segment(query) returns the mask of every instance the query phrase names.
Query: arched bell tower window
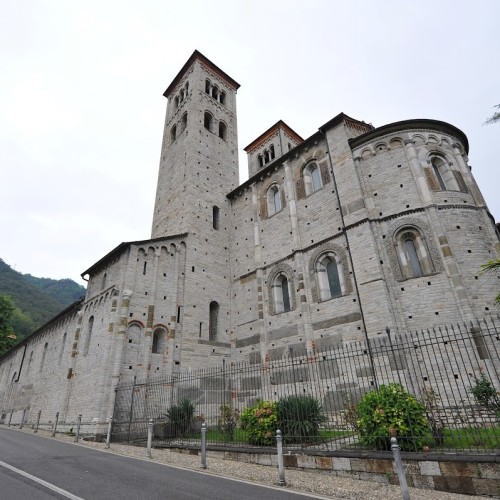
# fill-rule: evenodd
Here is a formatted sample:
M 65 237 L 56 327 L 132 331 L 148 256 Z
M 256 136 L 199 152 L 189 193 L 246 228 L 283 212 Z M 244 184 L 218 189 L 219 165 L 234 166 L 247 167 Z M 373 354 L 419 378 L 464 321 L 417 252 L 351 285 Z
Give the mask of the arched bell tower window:
M 219 91 L 217 86 L 214 85 L 212 88 L 212 97 L 217 100 L 219 95 Z
M 227 136 L 227 128 L 224 122 L 220 121 L 219 124 L 219 137 L 224 140 L 226 140 Z
M 275 159 L 275 149 L 273 144 L 272 143 L 269 149 L 270 153 L 270 159 L 273 160 Z
M 205 93 L 210 94 L 211 87 L 211 83 L 210 80 L 207 79 L 205 82 Z
M 282 209 L 281 197 L 281 193 L 278 185 L 274 184 L 268 189 L 266 199 L 267 197 L 267 211 L 269 216 L 270 216 L 278 212 Z
M 259 167 L 263 167 L 264 166 L 264 162 L 262 154 L 260 154 L 259 153 L 258 158 Z
M 215 301 L 211 301 L 209 307 L 209 341 L 213 341 L 217 340 L 218 332 L 219 308 L 219 304 Z
M 213 119 L 212 115 L 209 112 L 205 112 L 204 115 L 204 128 L 210 131 L 212 131 Z
M 185 130 L 187 126 L 187 122 L 188 116 L 187 112 L 185 113 L 184 113 L 181 120 L 182 130 L 183 131 Z
M 222 105 L 225 105 L 226 103 L 226 93 L 223 91 L 220 92 L 220 96 L 219 100 Z

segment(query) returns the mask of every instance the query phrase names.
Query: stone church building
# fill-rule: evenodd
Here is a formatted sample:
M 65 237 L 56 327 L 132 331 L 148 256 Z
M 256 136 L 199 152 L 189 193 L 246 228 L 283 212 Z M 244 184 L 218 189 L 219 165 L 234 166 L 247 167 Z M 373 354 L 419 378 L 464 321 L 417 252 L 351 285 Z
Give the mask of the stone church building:
M 60 422 L 75 421 L 78 414 L 100 426 L 113 411 L 117 382 L 147 378 L 227 361 L 268 362 L 293 352 L 313 355 L 321 350 L 382 334 L 386 327 L 399 332 L 488 316 L 499 287 L 496 275 L 480 275 L 481 264 L 500 255 L 499 234 L 468 165 L 468 139 L 462 131 L 447 123 L 430 119 L 414 119 L 376 127 L 340 113 L 305 140 L 280 119 L 245 148 L 248 158 L 249 179 L 239 186 L 236 96 L 240 84 L 196 50 L 166 89 L 167 106 L 150 240 L 121 243 L 82 274 L 89 281 L 85 297 L 65 310 L 0 359 L 0 415 L 14 411 L 14 422 L 25 408 L 32 422 L 40 409 L 46 416 L 59 412 Z

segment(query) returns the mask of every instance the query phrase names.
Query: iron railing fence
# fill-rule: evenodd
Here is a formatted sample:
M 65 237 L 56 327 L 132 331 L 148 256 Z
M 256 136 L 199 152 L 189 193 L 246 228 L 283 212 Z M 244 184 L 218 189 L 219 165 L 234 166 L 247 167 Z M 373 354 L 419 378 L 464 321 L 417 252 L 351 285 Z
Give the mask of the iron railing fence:
M 207 425 L 207 444 L 234 447 L 273 444 L 275 425 L 272 421 L 275 410 L 264 408 L 257 412 L 260 425 L 252 426 L 264 430 L 256 437 L 241 419 L 243 411 L 258 401 L 280 402 L 279 425 L 284 428 L 284 443 L 289 448 L 328 450 L 363 448 L 372 446 L 363 441 L 359 425 L 358 404 L 365 394 L 392 383 L 399 384 L 424 405 L 427 429 L 420 441 L 416 421 L 400 422 L 399 426 L 409 428 L 405 435 L 396 435 L 404 450 L 430 449 L 444 451 L 463 451 L 494 452 L 500 448 L 499 402 L 500 374 L 499 350 L 500 325 L 497 319 L 487 319 L 469 325 L 459 324 L 402 334 L 393 334 L 389 331 L 367 342 L 356 341 L 337 348 L 310 355 L 290 352 L 282 358 L 259 364 L 241 363 L 230 365 L 224 362 L 220 365 L 121 385 L 117 389 L 113 428 L 113 441 L 146 443 L 148 419 L 154 419 L 154 446 L 199 446 L 202 421 Z M 380 438 L 376 446 L 383 447 L 391 435 Z

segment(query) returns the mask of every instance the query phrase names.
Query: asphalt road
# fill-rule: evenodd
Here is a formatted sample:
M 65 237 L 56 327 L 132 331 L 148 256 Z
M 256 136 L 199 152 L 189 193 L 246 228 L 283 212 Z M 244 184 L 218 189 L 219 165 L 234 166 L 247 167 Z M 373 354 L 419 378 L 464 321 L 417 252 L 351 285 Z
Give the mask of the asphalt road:
M 175 468 L 146 461 L 124 457 L 0 427 L 0 500 L 84 499 L 89 500 L 111 499 L 130 500 L 181 499 L 232 500 L 239 499 L 280 500 L 285 499 L 296 500 L 318 498 L 285 490 L 237 481 L 193 471 Z

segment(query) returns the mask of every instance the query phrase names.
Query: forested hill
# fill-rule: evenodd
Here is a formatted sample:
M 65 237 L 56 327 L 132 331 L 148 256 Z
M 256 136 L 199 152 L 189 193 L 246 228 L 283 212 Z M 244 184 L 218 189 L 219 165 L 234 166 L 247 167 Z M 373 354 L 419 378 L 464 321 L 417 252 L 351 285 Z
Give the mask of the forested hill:
M 9 295 L 16 307 L 14 322 L 14 330 L 19 340 L 30 334 L 84 294 L 86 288 L 69 279 L 55 280 L 48 278 L 39 278 L 26 274 L 19 273 L 13 269 L 0 258 L 0 295 Z

